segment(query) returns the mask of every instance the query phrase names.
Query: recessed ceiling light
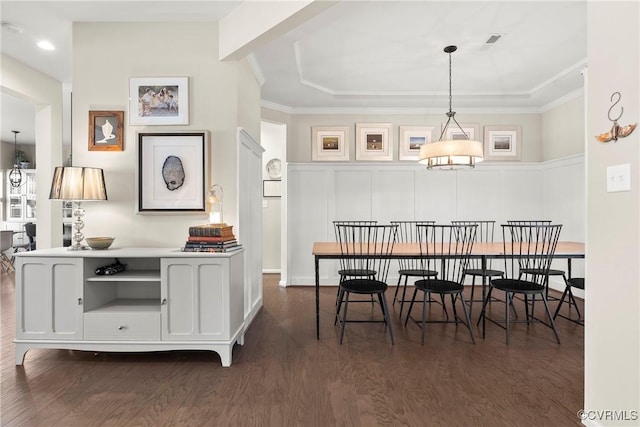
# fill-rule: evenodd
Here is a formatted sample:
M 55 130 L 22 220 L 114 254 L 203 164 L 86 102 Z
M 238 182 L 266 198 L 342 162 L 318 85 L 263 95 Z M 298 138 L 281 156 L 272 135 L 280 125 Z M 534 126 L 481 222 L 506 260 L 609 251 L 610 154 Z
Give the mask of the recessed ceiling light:
M 55 50 L 55 46 L 53 44 L 46 40 L 42 40 L 37 43 L 37 46 L 44 50 L 48 50 L 50 51 Z

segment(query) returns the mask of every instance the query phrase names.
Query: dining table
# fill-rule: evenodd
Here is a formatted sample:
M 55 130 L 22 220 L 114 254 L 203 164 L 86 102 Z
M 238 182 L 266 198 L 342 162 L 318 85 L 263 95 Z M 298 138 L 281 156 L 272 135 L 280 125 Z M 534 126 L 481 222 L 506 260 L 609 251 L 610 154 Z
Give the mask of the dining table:
M 319 341 L 320 335 L 320 278 L 319 274 L 320 260 L 340 259 L 342 255 L 339 242 L 314 242 L 312 252 L 315 264 L 315 295 L 316 337 Z M 556 247 L 553 255 L 554 259 L 567 259 L 567 276 L 571 279 L 572 259 L 579 259 L 585 257 L 585 246 L 583 242 L 567 241 L 559 241 Z M 481 268 L 486 271 L 488 260 L 495 259 L 504 258 L 504 242 L 494 242 L 492 243 L 475 243 L 469 257 L 481 260 Z M 421 253 L 419 243 L 395 243 L 391 252 L 386 257 L 393 259 L 414 259 L 424 257 Z M 485 283 L 483 283 L 483 296 L 484 292 Z

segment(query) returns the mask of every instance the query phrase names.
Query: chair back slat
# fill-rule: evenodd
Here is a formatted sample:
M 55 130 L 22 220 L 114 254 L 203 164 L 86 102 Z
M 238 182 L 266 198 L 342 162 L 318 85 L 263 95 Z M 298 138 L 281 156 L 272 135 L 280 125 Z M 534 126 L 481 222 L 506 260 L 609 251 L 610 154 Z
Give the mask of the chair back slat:
M 477 225 L 419 225 L 419 247 L 424 270 L 434 270 L 439 272 L 437 276 L 423 277 L 427 280 L 435 279 L 452 281 L 457 283 L 461 283 L 464 271 L 467 267 L 476 238 Z
M 562 225 L 526 225 L 509 224 L 502 225 L 504 246 L 503 250 L 506 278 L 516 279 L 520 278 L 520 271 L 524 269 L 538 272 L 525 279 L 544 286 L 544 284 L 550 268 L 558 241 Z
M 397 243 L 417 243 L 419 240 L 419 231 L 418 226 L 421 226 L 435 224 L 435 221 L 431 221 L 423 220 L 415 221 L 391 221 L 391 225 L 398 225 L 397 234 Z M 422 269 L 423 262 L 418 259 L 398 259 L 399 270 L 411 270 Z
M 477 225 L 475 243 L 485 244 L 486 243 L 494 243 L 494 235 L 495 221 L 491 220 L 455 220 L 451 221 L 451 225 Z M 480 258 L 471 258 L 469 261 L 469 266 L 466 268 L 477 270 L 482 269 L 482 263 Z M 492 269 L 492 259 L 490 258 L 486 260 L 486 269 Z
M 344 280 L 363 277 L 355 274 L 351 278 L 349 273 L 364 270 L 370 270 L 375 273 L 374 279 L 379 281 L 386 282 L 388 274 L 392 251 L 397 238 L 397 225 L 355 225 L 337 224 L 335 227 L 337 240 L 341 251 L 340 263 L 341 269 L 346 272 Z

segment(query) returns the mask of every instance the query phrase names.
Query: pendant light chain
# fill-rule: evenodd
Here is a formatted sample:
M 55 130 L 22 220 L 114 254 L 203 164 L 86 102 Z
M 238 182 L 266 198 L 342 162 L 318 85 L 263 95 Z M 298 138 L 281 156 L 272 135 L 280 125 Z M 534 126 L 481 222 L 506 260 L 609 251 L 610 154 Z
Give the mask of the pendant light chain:
M 449 113 L 453 112 L 452 111 L 452 56 L 450 51 L 449 53 Z

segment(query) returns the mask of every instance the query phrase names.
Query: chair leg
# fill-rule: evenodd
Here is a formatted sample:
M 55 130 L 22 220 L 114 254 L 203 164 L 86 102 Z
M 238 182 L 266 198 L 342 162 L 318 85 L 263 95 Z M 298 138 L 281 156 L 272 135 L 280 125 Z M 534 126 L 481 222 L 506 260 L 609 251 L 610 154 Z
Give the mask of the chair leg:
M 575 306 L 576 312 L 578 316 L 578 320 L 582 320 L 581 314 L 578 306 L 574 296 L 572 292 L 571 287 L 569 287 L 569 293 L 570 301 L 572 301 L 574 306 Z M 571 305 L 570 306 L 571 308 Z
M 470 324 L 470 315 L 471 309 L 470 307 L 468 311 L 466 308 L 466 303 L 463 295 L 461 291 L 460 295 L 460 299 L 462 303 L 462 305 L 466 320 L 466 325 L 470 333 L 471 338 L 472 342 L 475 346 L 475 340 Z
M 398 300 L 397 299 L 398 292 L 401 285 L 402 277 L 404 275 L 399 275 L 397 285 L 394 294 L 392 305 L 395 306 L 395 304 Z
M 391 322 L 390 319 L 389 312 L 386 300 L 384 293 L 380 293 L 379 296 L 380 301 L 383 308 L 383 311 L 385 318 L 386 327 L 388 328 L 392 345 L 394 345 L 394 339 L 393 335 Z
M 408 276 L 405 276 L 404 284 L 403 289 L 402 295 L 402 299 L 400 302 L 400 312 L 399 317 L 401 320 L 404 305 L 406 296 L 407 284 L 408 280 Z
M 556 318 L 562 306 L 567 295 L 568 291 L 570 288 L 567 286 L 566 286 L 564 291 L 557 306 L 556 310 L 553 316 L 554 320 Z
M 469 315 L 471 315 L 474 301 L 475 284 L 476 280 L 476 275 L 472 276 L 471 295 L 469 302 Z M 464 281 L 465 275 L 463 275 L 463 278 L 461 282 L 462 283 L 464 284 Z
M 349 292 L 343 292 L 346 294 L 346 298 L 343 315 L 341 323 L 340 343 L 341 345 L 343 341 L 343 337 L 345 329 L 347 314 L 349 299 Z
M 455 299 L 453 294 L 450 294 L 451 299 L 452 303 L 453 314 L 454 320 L 455 321 L 457 322 L 458 318 L 455 302 Z M 457 323 L 455 324 L 457 325 Z M 457 298 L 457 295 L 456 296 Z
M 477 326 L 479 325 L 482 320 L 482 337 L 485 338 L 486 326 L 486 308 L 488 303 L 491 299 L 491 295 L 493 290 L 493 286 L 489 285 L 489 289 L 485 298 L 483 302 L 483 304 L 479 319 L 478 318 Z
M 407 314 L 405 321 L 405 327 L 406 327 L 411 314 L 412 309 L 414 304 L 415 298 L 418 291 L 418 290 L 417 286 L 414 290 L 414 292 L 411 301 Z
M 421 330 L 422 335 L 421 338 L 421 345 L 424 345 L 424 338 L 426 326 L 427 304 L 427 298 L 431 299 L 431 295 L 425 291 L 423 291 L 423 302 Z
M 551 326 L 555 336 L 557 343 L 560 344 L 559 336 L 556 329 L 555 323 L 548 304 L 546 297 L 543 292 L 542 297 L 542 298 Z
M 505 313 L 506 333 L 506 345 L 509 345 L 509 323 L 510 325 L 509 318 L 509 305 L 511 301 L 512 297 L 510 293 L 506 292 L 505 293 Z

